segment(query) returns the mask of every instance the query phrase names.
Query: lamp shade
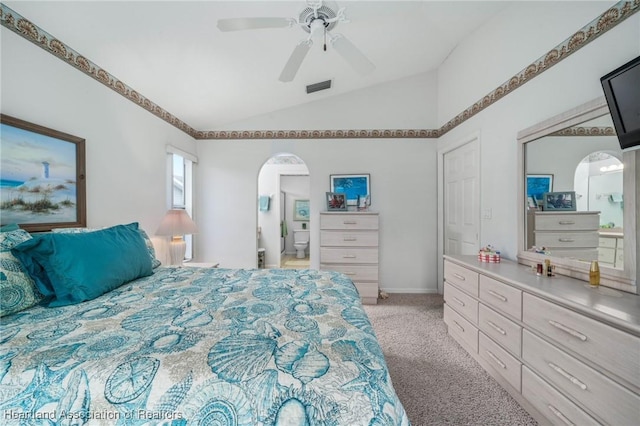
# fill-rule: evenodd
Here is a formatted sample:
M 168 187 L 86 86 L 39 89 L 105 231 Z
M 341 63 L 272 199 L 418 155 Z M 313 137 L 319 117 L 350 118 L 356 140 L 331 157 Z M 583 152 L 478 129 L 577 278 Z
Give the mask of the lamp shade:
M 187 234 L 193 234 L 197 232 L 196 226 L 185 210 L 177 209 L 168 210 L 157 231 L 156 230 L 156 235 L 163 236 L 181 236 Z

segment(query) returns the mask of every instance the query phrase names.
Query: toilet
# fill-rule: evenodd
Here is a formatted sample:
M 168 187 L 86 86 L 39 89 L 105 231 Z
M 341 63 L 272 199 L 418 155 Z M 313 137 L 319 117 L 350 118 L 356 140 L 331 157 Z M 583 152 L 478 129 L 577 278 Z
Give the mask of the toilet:
M 293 231 L 294 235 L 294 246 L 297 252 L 296 254 L 296 258 L 305 258 L 306 256 L 305 251 L 308 246 L 309 240 L 309 234 L 310 236 L 309 230 L 304 230 L 300 229 Z

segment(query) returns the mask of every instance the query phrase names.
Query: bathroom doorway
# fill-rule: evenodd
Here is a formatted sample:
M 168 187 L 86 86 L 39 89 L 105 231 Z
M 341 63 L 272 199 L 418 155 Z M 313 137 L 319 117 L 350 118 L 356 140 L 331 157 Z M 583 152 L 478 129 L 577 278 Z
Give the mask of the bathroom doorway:
M 311 223 L 309 212 L 310 200 L 310 188 L 309 171 L 304 161 L 294 154 L 282 153 L 271 157 L 263 164 L 258 175 L 258 220 L 257 239 L 259 251 L 264 258 L 263 264 L 265 268 L 308 269 L 310 264 L 310 250 L 309 246 Z

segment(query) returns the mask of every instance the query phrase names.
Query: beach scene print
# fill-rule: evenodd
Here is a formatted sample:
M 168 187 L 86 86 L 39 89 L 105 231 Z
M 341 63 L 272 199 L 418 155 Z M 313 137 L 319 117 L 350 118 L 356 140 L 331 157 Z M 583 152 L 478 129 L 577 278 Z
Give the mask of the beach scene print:
M 0 218 L 2 225 L 14 223 L 23 224 L 76 222 L 77 218 L 76 147 L 74 143 L 4 124 L 0 125 Z

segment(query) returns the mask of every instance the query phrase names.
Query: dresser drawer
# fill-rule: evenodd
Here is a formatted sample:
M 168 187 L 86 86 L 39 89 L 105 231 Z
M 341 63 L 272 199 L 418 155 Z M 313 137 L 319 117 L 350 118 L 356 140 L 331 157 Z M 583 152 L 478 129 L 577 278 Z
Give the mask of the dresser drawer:
M 444 265 L 444 279 L 449 282 L 456 285 L 459 288 L 474 296 L 478 297 L 478 286 L 479 274 L 475 272 L 453 263 L 445 260 Z
M 478 323 L 479 329 L 513 354 L 517 356 L 521 356 L 521 341 L 522 327 L 500 314 L 480 303 L 478 311 Z
M 609 248 L 600 246 L 598 249 L 598 261 L 601 263 L 605 263 L 612 264 L 615 262 L 616 256 L 616 249 L 612 248 Z
M 444 300 L 449 306 L 474 324 L 477 324 L 478 320 L 478 302 L 470 296 L 458 289 L 454 286 L 447 282 L 444 282 Z
M 379 291 L 377 282 L 359 282 L 353 281 L 356 287 L 361 298 L 365 299 L 369 299 L 373 298 L 377 299 Z
M 640 397 L 559 349 L 526 330 L 523 333 L 523 358 L 528 365 L 564 393 L 571 397 L 599 416 L 604 422 L 614 425 L 635 425 L 640 417 Z
M 540 232 L 536 229 L 535 234 L 536 246 L 567 248 L 580 248 L 597 247 L 599 243 L 598 231 L 570 232 Z
M 323 230 L 327 229 L 340 230 L 356 229 L 369 230 L 377 230 L 379 225 L 378 222 L 378 215 L 368 214 L 360 214 L 339 213 L 335 214 L 320 214 L 320 229 Z
M 591 260 L 597 260 L 598 256 L 598 248 L 561 248 L 563 249 L 556 248 L 552 248 L 552 252 L 554 256 L 561 257 L 584 260 L 584 261 Z
M 599 215 L 597 214 L 554 213 L 539 213 L 535 215 L 535 226 L 536 230 L 563 231 L 597 230 L 599 227 Z
M 616 251 L 616 258 L 615 267 L 618 268 L 624 268 L 624 251 L 622 247 L 621 248 L 622 244 L 620 244 Z
M 563 426 L 572 425 L 598 425 L 599 423 L 547 383 L 525 366 L 522 367 L 522 395 L 531 404 L 554 425 Z
M 338 231 L 322 230 L 320 234 L 320 246 L 327 246 L 350 247 L 378 247 L 378 231 Z
M 506 379 L 509 384 L 520 393 L 521 387 L 521 364 L 519 360 L 512 356 L 483 333 L 479 332 L 479 344 L 478 353 L 493 369 Z
M 320 263 L 361 263 L 378 264 L 378 248 L 334 248 L 320 247 Z
M 331 264 L 320 263 L 320 270 L 331 270 L 340 272 L 348 276 L 353 281 L 378 281 L 379 270 L 378 265 L 353 265 Z
M 615 249 L 616 247 L 616 238 L 599 237 L 599 247 L 604 248 L 610 248 Z
M 570 310 L 525 293 L 523 300 L 523 322 L 532 328 L 569 349 L 640 388 L 640 338 L 634 336 Z
M 476 354 L 478 351 L 478 329 L 447 305 L 446 303 L 444 306 L 444 321 L 448 327 L 448 331 L 467 351 Z
M 479 288 L 480 286 L 479 295 L 480 299 L 501 312 L 519 320 L 521 319 L 522 303 L 522 291 L 493 279 L 485 276 L 481 274 Z

